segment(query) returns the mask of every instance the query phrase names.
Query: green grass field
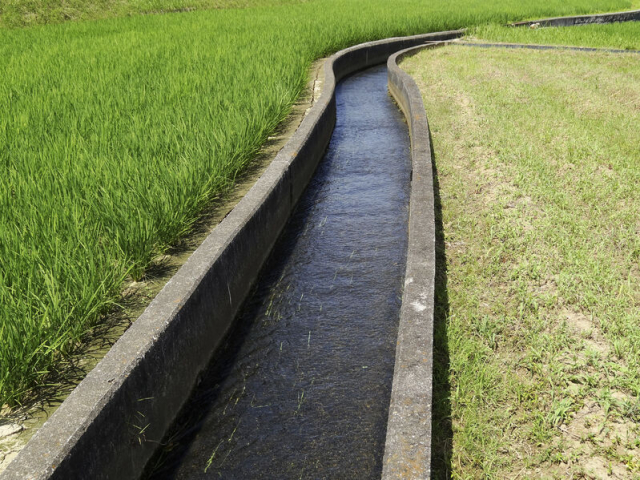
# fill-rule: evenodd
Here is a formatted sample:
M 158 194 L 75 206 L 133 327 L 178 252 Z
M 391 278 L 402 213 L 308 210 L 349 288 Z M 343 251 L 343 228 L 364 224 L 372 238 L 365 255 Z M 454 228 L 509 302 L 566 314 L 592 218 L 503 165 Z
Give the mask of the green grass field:
M 640 50 L 640 22 L 627 22 L 602 25 L 587 25 L 576 27 L 544 28 L 533 29 L 524 27 L 516 28 L 502 26 L 494 24 L 480 26 L 475 28 L 469 33 L 469 37 L 496 42 L 576 46 L 599 47 L 606 47 L 616 49 Z
M 402 67 L 416 79 L 422 91 L 433 139 L 442 213 L 443 240 L 438 274 L 436 340 L 434 439 L 435 478 L 523 478 L 638 478 L 640 474 L 640 238 L 638 228 L 640 213 L 640 148 L 637 137 L 640 118 L 640 64 L 638 55 L 552 51 L 489 49 L 454 46 L 423 52 L 403 62 Z M 604 36 L 589 36 L 588 31 L 606 31 L 608 38 L 616 38 L 615 30 L 639 32 L 634 25 L 542 31 L 480 28 L 492 40 L 540 42 L 541 35 L 553 43 L 577 42 L 609 46 Z M 638 34 L 625 40 L 637 46 Z
M 381 1 L 318 0 L 265 7 L 140 16 L 0 30 L 0 166 L 0 305 L 0 404 L 16 404 L 48 382 L 85 333 L 117 301 L 125 277 L 142 278 L 148 263 L 188 230 L 200 213 L 227 189 L 287 112 L 303 87 L 311 61 L 346 46 L 371 39 L 446 29 L 539 16 L 627 9 L 631 3 L 620 0 L 559 0 L 528 2 L 505 0 L 488 4 L 475 0 L 421 2 L 417 0 Z M 50 20 L 37 12 L 41 5 L 50 11 L 83 3 L 28 2 L 16 0 L 0 4 L 3 25 L 25 24 L 19 18 L 36 16 L 32 23 Z M 108 0 L 91 4 L 98 12 L 68 18 L 90 18 L 121 14 Z M 195 4 L 157 0 L 152 9 L 190 8 Z M 213 6 L 202 0 L 196 7 Z

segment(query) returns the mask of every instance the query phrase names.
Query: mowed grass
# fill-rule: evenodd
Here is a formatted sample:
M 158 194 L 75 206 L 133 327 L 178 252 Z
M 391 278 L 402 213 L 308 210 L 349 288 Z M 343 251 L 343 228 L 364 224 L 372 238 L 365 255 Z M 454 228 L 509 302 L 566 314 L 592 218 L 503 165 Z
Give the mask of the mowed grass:
M 495 42 L 574 46 L 603 47 L 615 49 L 640 50 L 640 21 L 599 25 L 588 25 L 573 27 L 554 27 L 533 29 L 525 27 L 516 28 L 493 24 L 485 25 L 474 28 L 469 32 L 469 36 L 474 39 L 480 39 Z
M 364 40 L 477 25 L 492 19 L 499 22 L 527 17 L 625 8 L 629 3 L 617 0 L 529 2 L 525 7 L 517 0 L 504 0 L 488 6 L 481 1 L 436 1 L 426 5 L 419 0 L 361 2 L 357 1 L 320 0 L 296 5 L 144 16 L 1 31 L 0 44 L 0 211 L 0 404 L 18 404 L 52 380 L 79 344 L 83 336 L 117 301 L 125 278 L 140 279 L 151 261 L 188 230 L 202 211 L 225 192 L 288 111 L 306 82 L 308 69 L 314 59 Z
M 436 333 L 434 458 L 435 478 L 497 478 L 637 478 L 640 474 L 640 236 L 640 144 L 637 137 L 640 118 L 640 63 L 637 55 L 555 51 L 547 52 L 453 46 L 420 53 L 402 63 L 422 89 L 433 139 L 441 205 L 446 263 L 440 265 Z

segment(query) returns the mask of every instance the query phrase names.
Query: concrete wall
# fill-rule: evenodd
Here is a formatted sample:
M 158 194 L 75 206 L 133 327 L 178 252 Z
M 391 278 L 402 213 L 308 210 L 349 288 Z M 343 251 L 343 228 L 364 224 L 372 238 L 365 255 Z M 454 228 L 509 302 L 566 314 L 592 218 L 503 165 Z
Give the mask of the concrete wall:
M 389 90 L 407 118 L 411 140 L 412 176 L 409 221 L 409 235 L 406 272 L 399 326 L 393 382 L 383 465 L 383 479 L 429 479 L 431 474 L 431 452 L 434 295 L 436 262 L 435 251 L 435 208 L 431 143 L 428 123 L 421 93 L 413 79 L 398 67 L 398 62 L 403 58 L 423 48 L 433 48 L 447 43 L 439 42 L 426 47 L 416 47 L 396 53 L 387 62 Z

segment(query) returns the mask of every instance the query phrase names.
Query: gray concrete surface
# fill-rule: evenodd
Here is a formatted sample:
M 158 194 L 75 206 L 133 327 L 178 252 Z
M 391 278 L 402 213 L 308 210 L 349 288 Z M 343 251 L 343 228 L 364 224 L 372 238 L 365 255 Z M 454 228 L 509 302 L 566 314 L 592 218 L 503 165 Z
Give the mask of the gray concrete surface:
M 514 49 L 547 50 L 562 50 L 586 52 L 601 52 L 608 53 L 625 54 L 629 53 L 634 54 L 639 54 L 640 50 L 613 49 L 609 48 L 591 47 L 576 47 L 568 46 L 550 45 L 528 44 L 496 43 L 475 43 L 460 41 L 451 44 L 457 46 L 462 46 L 478 48 L 497 48 Z
M 428 123 L 421 93 L 413 79 L 398 67 L 400 59 L 426 47 L 422 46 L 399 52 L 388 58 L 389 90 L 403 112 L 408 122 L 411 140 L 412 174 L 412 185 L 410 201 L 408 253 L 396 351 L 396 357 L 383 465 L 382 479 L 429 479 L 431 472 L 431 453 L 434 296 L 436 260 L 435 253 L 435 206 L 432 167 L 432 154 Z M 437 42 L 428 47 L 433 48 L 448 42 Z
M 518 22 L 510 24 L 510 26 L 519 27 L 529 27 L 533 26 L 548 27 L 560 27 L 584 25 L 597 23 L 599 24 L 634 21 L 640 21 L 640 10 L 633 10 L 633 11 L 610 13 L 590 15 L 586 15 L 562 17 L 556 17 L 537 20 Z
M 335 121 L 335 85 L 343 77 L 358 70 L 384 62 L 394 51 L 430 41 L 458 37 L 461 31 L 389 39 L 367 43 L 338 52 L 326 62 L 323 92 L 296 132 L 250 191 L 202 244 L 98 365 L 85 378 L 0 476 L 2 480 L 33 479 L 122 479 L 137 478 L 196 383 L 200 373 L 225 335 L 297 200 L 312 175 L 329 141 Z M 420 297 L 426 306 L 429 298 Z

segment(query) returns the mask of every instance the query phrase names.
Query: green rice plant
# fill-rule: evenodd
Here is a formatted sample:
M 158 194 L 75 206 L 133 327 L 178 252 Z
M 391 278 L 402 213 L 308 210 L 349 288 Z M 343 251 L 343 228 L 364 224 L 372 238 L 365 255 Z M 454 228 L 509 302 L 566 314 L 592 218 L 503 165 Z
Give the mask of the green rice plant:
M 304 86 L 312 61 L 346 46 L 373 39 L 458 28 L 487 22 L 626 8 L 630 3 L 622 0 L 550 0 L 530 2 L 503 0 L 489 4 L 475 0 L 421 2 L 416 0 L 381 1 L 321 0 L 258 8 L 213 10 L 165 15 L 152 15 L 1 30 L 0 40 L 0 303 L 0 405 L 19 403 L 51 379 L 88 329 L 116 302 L 125 278 L 141 279 L 150 261 L 188 231 L 203 210 L 228 189 L 286 114 Z M 13 7 L 36 11 L 35 3 L 17 0 L 2 4 L 3 23 Z M 108 0 L 90 4 L 98 10 L 110 9 Z M 158 9 L 171 3 L 157 0 Z M 213 5 L 203 1 L 195 6 Z
M 302 3 L 306 0 L 123 0 L 1 0 L 0 5 L 0 26 L 13 27 L 31 26 L 42 24 L 60 23 L 65 21 L 92 20 L 140 14 L 156 14 L 178 12 L 186 12 L 207 9 L 241 8 L 298 3 Z

